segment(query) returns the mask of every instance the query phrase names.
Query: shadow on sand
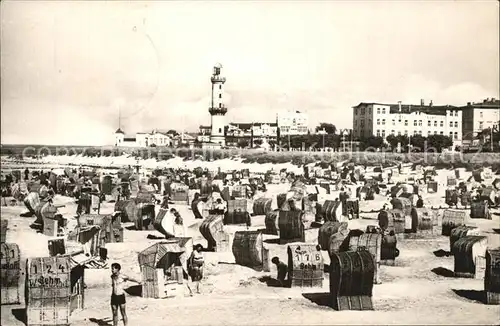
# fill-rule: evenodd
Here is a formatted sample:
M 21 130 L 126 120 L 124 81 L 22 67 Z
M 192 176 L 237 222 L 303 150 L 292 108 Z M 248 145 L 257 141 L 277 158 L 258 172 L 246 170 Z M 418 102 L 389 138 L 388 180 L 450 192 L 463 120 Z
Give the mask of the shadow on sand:
M 18 320 L 27 325 L 27 321 L 26 308 L 18 308 L 16 309 L 12 309 L 12 315 Z
M 142 295 L 142 286 L 140 285 L 133 285 L 123 290 L 126 292 L 126 293 L 132 296 L 136 296 L 141 297 Z
M 38 233 L 41 233 L 42 231 L 42 225 L 37 223 L 33 223 L 28 226 L 33 230 L 34 230 Z
M 447 257 L 451 255 L 451 253 L 442 249 L 438 249 L 440 250 L 437 250 L 433 252 L 435 256 L 441 258 L 441 257 L 445 257 L 445 256 Z
M 89 318 L 89 322 L 90 321 L 100 326 L 112 326 L 112 319 L 110 318 L 99 319 L 95 318 Z
M 319 306 L 328 307 L 332 307 L 331 302 L 332 302 L 330 293 L 325 292 L 327 293 L 303 293 L 302 296 L 307 299 L 313 303 L 317 304 Z
M 166 240 L 165 236 L 158 236 L 150 234 L 148 234 L 147 237 L 147 239 L 154 240 Z M 135 226 L 134 229 L 135 231 Z
M 267 239 L 263 241 L 264 243 L 271 244 L 279 244 L 279 238 L 275 238 L 273 239 Z
M 438 267 L 431 270 L 431 271 L 437 275 L 445 277 L 452 278 L 455 276 L 453 271 L 450 270 L 446 268 L 440 267 Z
M 269 276 L 265 276 L 258 278 L 259 281 L 266 284 L 269 287 L 283 287 L 278 280 Z
M 466 299 L 473 301 L 475 301 L 486 304 L 486 294 L 484 291 L 472 290 L 468 290 L 462 289 L 458 290 L 456 289 L 452 289 L 453 292 L 459 296 Z

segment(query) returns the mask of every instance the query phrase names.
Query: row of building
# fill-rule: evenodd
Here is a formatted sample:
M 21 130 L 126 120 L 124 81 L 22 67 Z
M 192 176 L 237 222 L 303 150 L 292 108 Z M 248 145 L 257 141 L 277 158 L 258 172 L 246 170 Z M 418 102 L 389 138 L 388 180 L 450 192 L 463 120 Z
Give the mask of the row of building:
M 227 146 L 237 146 L 240 139 L 258 139 L 275 140 L 278 136 L 278 126 L 279 132 L 282 136 L 293 135 L 304 135 L 309 133 L 308 124 L 308 115 L 299 111 L 285 111 L 277 114 L 276 122 L 230 123 L 224 127 L 224 144 Z M 211 144 L 211 126 L 200 126 L 198 133 L 190 133 L 176 134 L 172 132 L 168 132 L 155 129 L 150 132 L 140 132 L 133 135 L 126 135 L 124 131 L 120 128 L 115 132 L 115 146 L 127 147 L 178 146 L 180 143 L 185 144 L 194 145 Z
M 194 135 L 187 133 L 178 134 L 174 132 L 168 132 L 154 129 L 150 132 L 140 132 L 133 135 L 128 135 L 120 128 L 118 128 L 115 133 L 115 146 L 124 147 L 154 147 L 158 146 L 171 147 L 176 147 L 181 144 L 186 144 L 191 145 L 195 143 L 196 139 L 196 135 Z
M 227 79 L 221 75 L 222 65 L 218 63 L 213 67 L 213 73 L 211 77 L 211 97 L 210 106 L 208 110 L 211 117 L 211 122 L 210 126 L 200 126 L 198 134 L 184 134 L 175 136 L 161 131 L 155 130 L 151 132 L 144 132 L 133 135 L 126 135 L 119 127 L 115 134 L 115 146 L 138 147 L 161 146 L 176 146 L 180 143 L 210 148 L 217 147 L 236 146 L 241 139 L 260 139 L 266 141 L 278 138 L 278 134 L 285 136 L 288 135 L 304 135 L 309 132 L 308 125 L 308 115 L 299 111 L 284 111 L 277 114 L 275 122 L 230 123 L 226 123 L 225 116 L 228 110 L 224 101 L 224 86 Z
M 388 135 L 405 135 L 410 136 L 421 135 L 425 137 L 436 134 L 449 136 L 456 146 L 471 144 L 482 131 L 490 128 L 498 129 L 500 120 L 500 100 L 493 98 L 489 98 L 475 104 L 470 102 L 463 106 L 439 105 L 433 105 L 432 100 L 426 105 L 422 99 L 420 105 L 398 104 L 368 103 L 362 102 L 353 108 L 353 138 L 360 139 L 372 136 L 380 136 L 385 139 Z
M 350 141 L 362 139 L 371 136 L 379 136 L 385 138 L 390 135 L 424 136 L 437 135 L 449 136 L 457 146 L 473 142 L 479 133 L 488 128 L 498 128 L 500 120 L 500 101 L 494 98 L 477 103 L 468 103 L 464 106 L 438 105 L 433 105 L 432 100 L 426 105 L 422 99 L 420 105 L 401 104 L 366 103 L 362 102 L 353 108 L 353 129 L 340 131 L 342 135 L 349 135 Z M 209 126 L 200 126 L 198 133 L 192 134 L 184 133 L 180 135 L 156 130 L 149 132 L 138 133 L 133 136 L 127 136 L 119 127 L 115 134 L 115 146 L 141 147 L 158 146 L 177 146 L 181 144 L 195 145 L 206 148 L 217 148 L 238 145 L 241 140 L 262 140 L 266 143 L 271 140 L 276 140 L 278 136 L 297 135 L 304 135 L 311 132 L 308 127 L 309 120 L 306 113 L 294 110 L 277 113 L 275 122 L 227 123 L 225 117 L 228 110 L 224 101 L 224 90 L 226 79 L 222 74 L 222 65 L 218 63 L 213 67 L 213 72 L 210 78 L 211 84 L 211 99 L 208 111 L 211 118 Z

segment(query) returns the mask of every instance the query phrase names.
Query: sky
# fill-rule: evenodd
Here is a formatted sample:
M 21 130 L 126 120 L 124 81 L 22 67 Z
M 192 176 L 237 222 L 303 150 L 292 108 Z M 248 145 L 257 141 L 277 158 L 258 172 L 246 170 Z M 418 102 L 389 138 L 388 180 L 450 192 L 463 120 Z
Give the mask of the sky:
M 499 98 L 499 2 L 491 0 L 451 1 L 375 1 L 279 1 L 154 1 L 150 2 L 92 1 L 1 1 L 1 144 L 112 145 L 121 112 L 121 127 L 127 134 L 158 129 L 196 132 L 199 125 L 209 125 L 210 77 L 214 63 L 221 62 L 226 81 L 227 122 L 274 122 L 278 111 L 297 110 L 307 112 L 311 129 L 321 122 L 333 123 L 340 128 L 352 128 L 352 107 L 361 102 L 403 103 L 420 104 L 420 99 L 437 104 L 461 105 L 491 97 Z

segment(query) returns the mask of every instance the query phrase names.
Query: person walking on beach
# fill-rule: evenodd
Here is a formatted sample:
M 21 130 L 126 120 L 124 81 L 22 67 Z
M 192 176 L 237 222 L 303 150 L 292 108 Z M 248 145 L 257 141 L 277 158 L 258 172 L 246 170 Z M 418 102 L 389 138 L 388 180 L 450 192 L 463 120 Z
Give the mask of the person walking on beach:
M 203 247 L 201 244 L 197 244 L 194 249 L 188 261 L 188 271 L 192 281 L 195 285 L 196 293 L 200 294 L 200 283 L 203 278 L 203 274 L 204 258 L 202 252 Z M 190 293 L 192 293 L 191 289 L 189 287 Z
M 194 198 L 191 204 L 191 206 L 195 219 L 203 219 L 203 217 L 200 212 L 198 204 L 200 203 L 200 195 L 199 193 L 195 193 Z
M 113 317 L 113 326 L 118 326 L 118 309 L 120 309 L 123 321 L 124 326 L 128 326 L 128 318 L 126 314 L 125 303 L 126 303 L 124 289 L 123 287 L 125 282 L 130 281 L 140 283 L 140 282 L 125 275 L 121 274 L 121 265 L 118 263 L 113 263 L 111 267 L 112 271 L 111 280 L 112 280 L 112 284 L 111 305 Z
M 175 208 L 170 208 L 170 213 L 174 215 L 173 232 L 175 237 L 184 237 L 187 233 L 183 219 L 180 214 Z

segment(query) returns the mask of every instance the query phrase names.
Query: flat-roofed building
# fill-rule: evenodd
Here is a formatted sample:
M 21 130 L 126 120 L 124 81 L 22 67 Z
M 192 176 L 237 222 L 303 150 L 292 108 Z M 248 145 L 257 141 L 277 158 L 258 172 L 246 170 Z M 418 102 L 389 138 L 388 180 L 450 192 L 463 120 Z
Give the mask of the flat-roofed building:
M 441 105 L 433 106 L 432 100 L 427 106 L 422 99 L 420 105 L 404 104 L 400 102 L 396 104 L 370 103 L 363 102 L 353 107 L 353 137 L 358 140 L 371 136 L 381 136 L 385 140 L 388 135 L 405 135 L 410 136 L 421 135 L 425 137 L 436 134 L 448 136 L 453 140 L 454 145 L 461 145 L 462 137 L 462 110 L 458 107 L 447 105 Z

